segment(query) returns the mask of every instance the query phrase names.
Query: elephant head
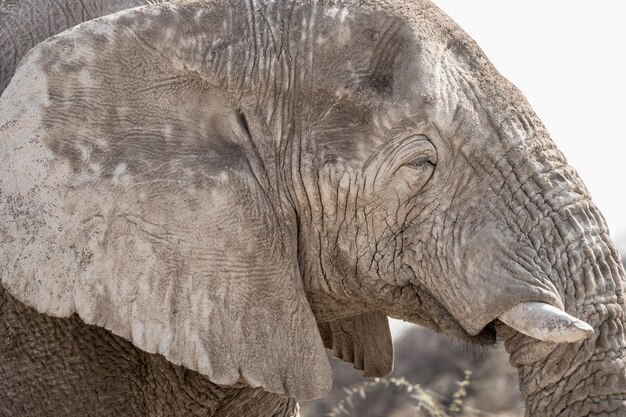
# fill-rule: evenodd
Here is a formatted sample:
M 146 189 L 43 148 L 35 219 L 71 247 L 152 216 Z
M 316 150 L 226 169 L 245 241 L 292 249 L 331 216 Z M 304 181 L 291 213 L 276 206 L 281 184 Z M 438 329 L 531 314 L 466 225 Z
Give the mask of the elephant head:
M 407 320 L 472 343 L 491 344 L 501 337 L 519 374 L 529 416 L 626 415 L 626 375 L 624 371 L 624 272 L 604 221 L 575 171 L 569 166 L 520 92 L 496 71 L 477 46 L 459 27 L 428 1 L 383 0 L 320 2 L 215 0 L 149 5 L 90 21 L 43 42 L 28 54 L 0 101 L 0 193 L 2 284 L 15 297 L 43 313 L 62 317 L 77 313 L 84 322 L 106 328 L 142 349 L 202 373 L 218 384 L 244 383 L 305 400 L 326 394 L 331 380 L 324 345 L 371 376 L 391 370 L 392 352 L 386 315 Z

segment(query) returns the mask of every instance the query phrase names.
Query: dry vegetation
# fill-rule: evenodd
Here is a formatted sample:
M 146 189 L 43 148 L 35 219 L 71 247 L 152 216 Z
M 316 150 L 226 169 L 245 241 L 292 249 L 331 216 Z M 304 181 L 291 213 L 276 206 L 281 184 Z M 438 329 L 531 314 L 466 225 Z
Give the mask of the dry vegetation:
M 317 417 L 330 416 L 337 417 L 356 416 L 360 417 L 473 416 L 523 417 L 523 401 L 519 392 L 516 371 L 507 363 L 507 356 L 502 347 L 478 350 L 453 341 L 449 338 L 419 327 L 413 327 L 406 331 L 395 343 L 396 352 L 395 369 L 390 378 L 364 381 L 360 373 L 350 366 L 336 359 L 332 360 L 334 380 L 333 392 L 327 398 L 302 404 L 303 417 Z
M 350 389 L 344 389 L 345 395 L 338 403 L 333 406 L 332 410 L 328 413 L 328 417 L 348 417 L 354 414 L 359 402 L 365 401 L 369 392 L 381 389 L 388 391 L 392 389 L 404 394 L 408 397 L 409 408 L 412 415 L 417 415 L 426 414 L 433 417 L 451 417 L 459 414 L 463 411 L 464 405 L 464 400 L 467 395 L 467 388 L 469 387 L 471 372 L 466 370 L 464 380 L 458 382 L 458 387 L 452 398 L 448 407 L 446 407 L 436 398 L 436 394 L 423 388 L 418 384 L 412 384 L 405 379 L 389 378 L 380 379 L 380 378 L 365 382 Z

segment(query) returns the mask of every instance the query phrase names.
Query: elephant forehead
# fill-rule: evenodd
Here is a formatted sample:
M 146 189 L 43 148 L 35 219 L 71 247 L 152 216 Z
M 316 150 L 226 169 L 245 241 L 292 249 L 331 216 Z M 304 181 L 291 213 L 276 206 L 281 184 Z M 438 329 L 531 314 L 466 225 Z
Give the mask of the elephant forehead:
M 323 131 L 322 136 L 342 147 L 360 147 L 358 143 L 350 143 L 349 136 L 359 135 L 361 130 L 369 131 L 375 138 L 381 131 L 412 126 L 426 118 L 445 125 L 463 98 L 467 109 L 479 109 L 477 103 L 464 97 L 463 86 L 455 80 L 480 77 L 481 52 L 462 31 L 451 29 L 438 11 L 427 14 L 417 5 L 404 15 L 383 10 L 363 8 L 351 8 L 343 19 L 338 19 L 331 25 L 320 24 L 316 29 L 318 43 L 314 49 L 312 76 L 308 83 L 302 84 L 303 102 L 310 105 L 312 115 L 307 119 Z M 499 78 L 493 78 L 490 82 L 497 83 Z
M 214 127 L 216 119 L 203 114 L 203 94 L 209 84 L 219 84 L 234 93 L 233 88 L 242 88 L 252 95 L 268 97 L 267 108 L 272 109 L 298 91 L 302 100 L 282 120 L 298 117 L 310 123 L 309 128 L 326 132 L 319 136 L 320 143 L 327 139 L 340 151 L 362 156 L 386 138 L 380 132 L 401 124 L 423 108 L 441 89 L 441 57 L 447 46 L 446 39 L 454 38 L 440 12 L 424 1 L 408 5 L 403 9 L 385 2 L 347 3 L 341 7 L 334 5 L 267 2 L 244 2 L 229 0 L 221 7 L 193 2 L 155 7 L 142 14 L 132 11 L 119 18 L 120 25 L 114 30 L 105 24 L 93 25 L 89 39 L 78 39 L 69 32 L 54 41 L 58 44 L 45 59 L 45 73 L 56 80 L 48 83 L 49 97 L 67 108 L 66 114 L 78 114 L 77 119 L 98 121 L 98 129 L 118 130 L 128 137 L 126 124 L 137 124 L 137 118 L 153 118 L 140 124 L 160 130 L 147 136 L 165 136 L 173 151 L 180 152 L 192 145 L 212 149 L 187 149 L 189 154 L 209 155 L 224 145 L 220 158 L 243 157 L 242 153 L 217 137 L 207 137 L 206 133 L 227 130 Z M 97 156 L 98 143 L 78 143 L 71 138 L 80 128 L 48 145 L 76 161 Z M 78 95 L 85 86 L 102 90 L 97 109 L 91 114 Z M 130 161 L 110 159 L 104 171 L 111 175 L 132 168 Z M 169 114 L 182 108 L 188 116 L 181 127 L 169 122 Z M 132 74 L 114 91 L 107 88 L 119 73 Z M 178 131 L 192 129 L 202 141 L 190 140 Z M 357 134 L 363 129 L 367 140 L 353 142 L 347 133 Z M 140 141 L 123 141 L 129 150 Z M 85 130 L 93 131 L 93 127 L 78 123 Z M 160 95 L 165 91 L 169 95 L 166 101 Z M 141 149 L 152 149 L 150 143 Z M 70 100 L 69 93 L 79 98 Z M 105 135 L 118 138 L 122 134 Z

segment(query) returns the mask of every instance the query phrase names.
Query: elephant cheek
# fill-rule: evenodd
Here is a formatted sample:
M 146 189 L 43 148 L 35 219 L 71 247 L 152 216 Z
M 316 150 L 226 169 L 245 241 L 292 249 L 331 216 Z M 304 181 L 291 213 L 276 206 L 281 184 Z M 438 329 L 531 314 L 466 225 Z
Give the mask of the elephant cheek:
M 539 266 L 522 262 L 519 253 L 521 249 L 516 250 L 494 239 L 477 239 L 457 264 L 448 288 L 444 289 L 441 297 L 443 304 L 469 335 L 474 336 L 480 333 L 483 328 L 496 319 L 503 313 L 520 303 L 533 301 L 546 303 L 563 310 L 561 298 L 551 279 Z

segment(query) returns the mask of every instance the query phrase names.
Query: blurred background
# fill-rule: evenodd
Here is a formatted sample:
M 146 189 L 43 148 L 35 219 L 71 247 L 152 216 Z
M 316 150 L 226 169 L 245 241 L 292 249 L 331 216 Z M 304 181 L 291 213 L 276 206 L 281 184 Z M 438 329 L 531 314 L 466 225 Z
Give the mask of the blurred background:
M 626 181 L 626 135 L 623 128 L 626 111 L 626 3 L 622 0 L 526 0 L 522 1 L 482 0 L 433 0 L 476 40 L 499 71 L 523 92 L 572 166 L 578 171 L 605 217 L 614 240 L 622 254 L 626 254 L 626 192 L 623 188 Z M 333 392 L 327 398 L 302 404 L 303 417 L 342 416 L 379 417 L 409 417 L 430 415 L 416 410 L 415 387 L 407 393 L 407 385 L 419 384 L 448 411 L 459 391 L 458 381 L 464 380 L 466 370 L 472 371 L 470 383 L 462 386 L 463 403 L 462 416 L 524 416 L 523 401 L 519 393 L 515 371 L 508 363 L 507 356 L 502 347 L 480 351 L 419 327 L 392 320 L 392 332 L 396 351 L 394 377 L 397 382 L 389 384 L 369 382 L 363 399 L 359 389 L 365 381 L 358 371 L 336 359 L 332 360 L 334 377 Z

